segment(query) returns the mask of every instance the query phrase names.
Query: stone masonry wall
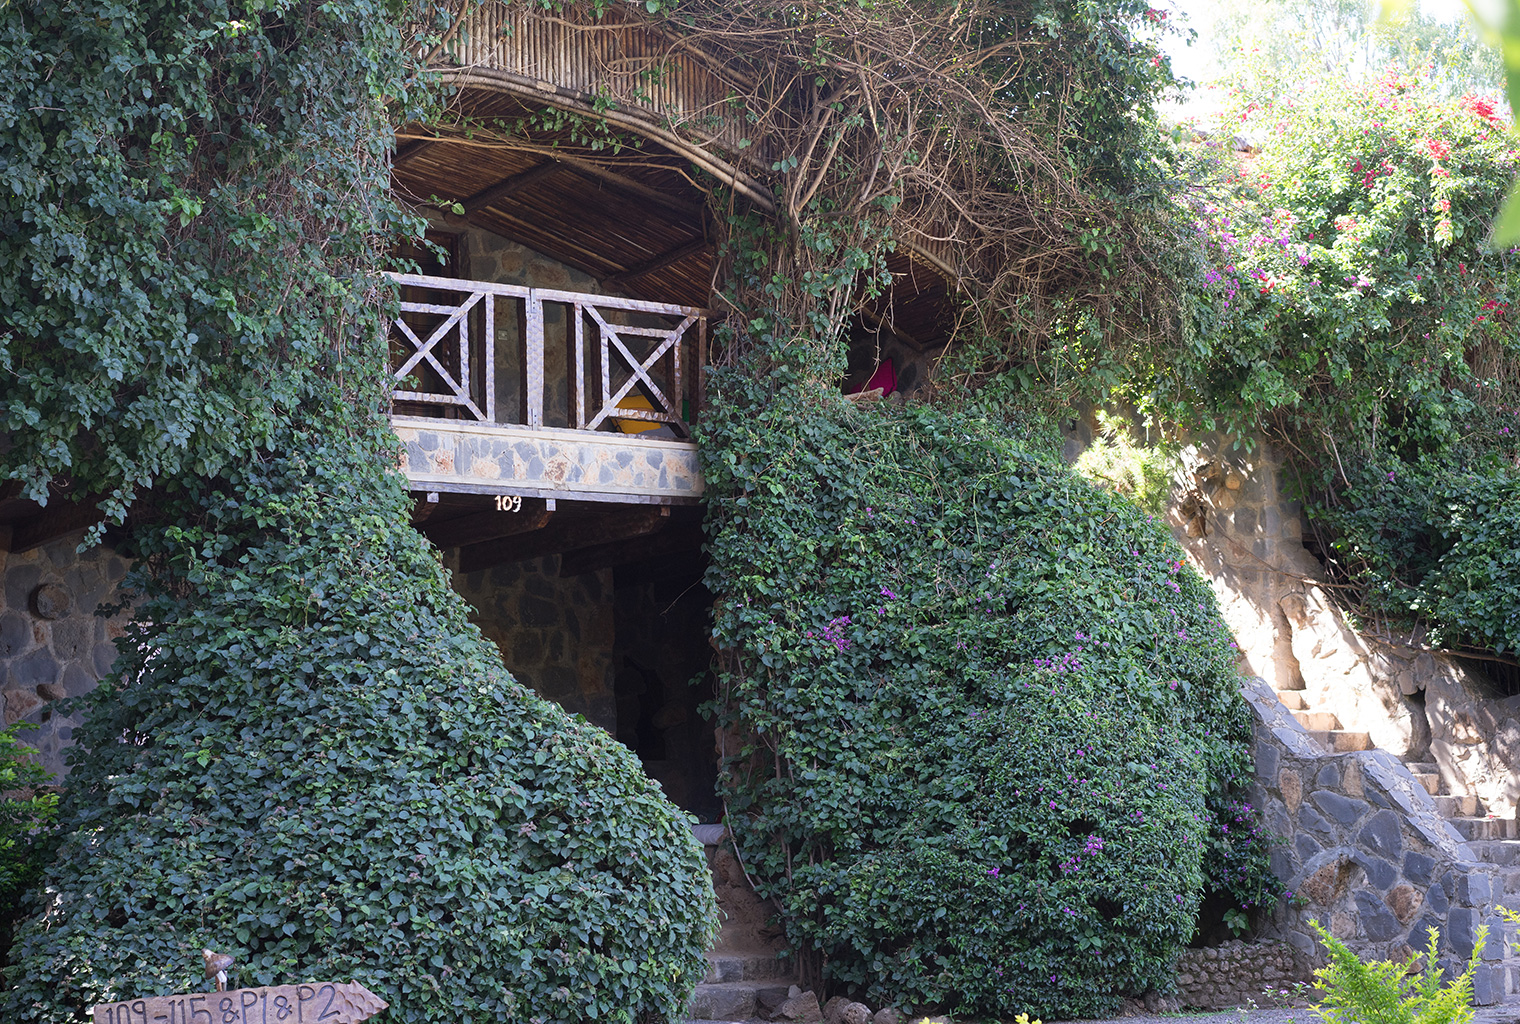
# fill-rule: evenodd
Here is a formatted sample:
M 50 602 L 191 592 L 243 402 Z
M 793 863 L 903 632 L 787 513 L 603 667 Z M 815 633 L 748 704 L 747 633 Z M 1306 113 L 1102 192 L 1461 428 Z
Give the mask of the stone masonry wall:
M 129 562 L 104 546 L 78 553 L 82 532 L 60 538 L 38 548 L 18 554 L 0 553 L 0 577 L 3 581 L 3 602 L 0 606 L 0 698 L 3 702 L 3 723 L 8 726 L 23 718 L 40 728 L 22 733 L 22 742 L 39 750 L 41 764 L 60 777 L 64 770 L 63 751 L 70 743 L 78 718 L 56 714 L 50 705 L 61 698 L 79 696 L 91 690 L 116 659 L 115 642 L 129 613 L 107 618 L 94 614 L 102 603 L 119 601 L 118 585 L 127 572 Z
M 504 663 L 518 680 L 546 698 L 616 734 L 617 708 L 614 692 L 614 622 L 611 570 L 586 573 L 570 578 L 558 577 L 558 555 L 528 562 L 506 564 L 473 573 L 454 575 L 453 586 L 473 607 L 472 619 L 501 650 Z
M 1478 861 L 1463 839 L 1438 812 L 1431 797 L 1395 756 L 1382 750 L 1326 754 L 1258 677 L 1247 681 L 1242 689 L 1256 716 L 1256 785 L 1252 803 L 1261 808 L 1268 830 L 1287 841 L 1273 852 L 1273 871 L 1297 898 L 1283 902 L 1263 930 L 1265 936 L 1288 942 L 1310 963 L 1321 959 L 1309 921 L 1316 919 L 1363 958 L 1400 959 L 1425 946 L 1429 927 L 1439 930 L 1441 950 L 1452 966 L 1472 953 L 1477 927 L 1487 922 L 1491 931 L 1475 981 L 1475 1002 L 1491 1005 L 1516 989 L 1505 960 L 1504 924 L 1494 909 L 1503 887 L 1496 885 L 1497 868 Z
M 1182 1006 L 1201 1009 L 1221 1009 L 1256 1004 L 1261 1006 L 1294 1004 L 1301 1001 L 1294 984 L 1313 985 L 1313 968 L 1308 958 L 1285 942 L 1275 941 L 1249 943 L 1235 939 L 1214 947 L 1185 950 L 1176 965 L 1177 999 Z

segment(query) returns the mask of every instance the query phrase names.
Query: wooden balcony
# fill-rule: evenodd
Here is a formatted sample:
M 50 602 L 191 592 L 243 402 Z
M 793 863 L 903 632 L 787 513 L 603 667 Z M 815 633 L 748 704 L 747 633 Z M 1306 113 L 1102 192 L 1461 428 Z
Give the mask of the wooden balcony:
M 701 368 L 706 362 L 708 313 L 698 308 L 594 294 L 419 275 L 392 274 L 402 293 L 399 314 L 392 325 L 393 425 L 404 446 L 401 466 L 418 492 L 519 496 L 554 501 L 690 504 L 699 500 L 703 486 L 690 426 L 702 405 Z

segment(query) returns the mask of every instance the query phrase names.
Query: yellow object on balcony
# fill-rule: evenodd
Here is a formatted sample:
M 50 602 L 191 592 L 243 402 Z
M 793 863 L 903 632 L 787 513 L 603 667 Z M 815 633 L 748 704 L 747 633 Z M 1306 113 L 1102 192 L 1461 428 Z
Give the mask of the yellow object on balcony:
M 658 429 L 667 425 L 661 421 L 627 418 L 617 418 L 616 422 L 620 431 L 627 434 L 638 434 Z M 652 412 L 656 410 L 653 403 L 646 397 L 641 394 L 629 394 L 618 403 L 618 409 Z

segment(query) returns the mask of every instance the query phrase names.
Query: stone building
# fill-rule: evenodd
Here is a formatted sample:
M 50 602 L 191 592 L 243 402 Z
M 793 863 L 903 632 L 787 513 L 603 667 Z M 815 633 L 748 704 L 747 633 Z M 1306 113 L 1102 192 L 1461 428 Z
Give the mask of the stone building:
M 482 628 L 517 678 L 628 743 L 673 800 L 708 826 L 720 822 L 713 733 L 699 709 L 712 696 L 696 441 L 704 397 L 700 373 L 715 320 L 714 253 L 705 198 L 686 172 L 694 165 L 763 207 L 768 194 L 753 172 L 769 159 L 725 113 L 725 98 L 745 87 L 629 14 L 610 17 L 592 54 L 571 9 L 548 19 L 520 6 L 485 4 L 445 56 L 455 93 L 449 124 L 407 126 L 397 134 L 394 187 L 423 203 L 439 197 L 417 274 L 397 275 L 404 305 L 391 334 L 399 460 L 415 494 L 414 524 L 435 543 Z M 1395 956 L 1435 924 L 1456 956 L 1470 951 L 1478 923 L 1507 934 L 1494 908 L 1520 901 L 1519 833 L 1516 829 L 1520 697 L 1501 695 L 1477 668 L 1404 641 L 1375 642 L 1349 629 L 1326 594 L 1270 447 L 1236 450 L 1216 436 L 1191 445 L 1172 524 L 1193 559 L 1213 582 L 1254 677 L 1246 693 L 1258 717 L 1258 801 L 1281 842 L 1273 866 L 1305 904 L 1284 910 L 1265 927 L 1308 959 L 1315 955 L 1306 919 L 1316 916 L 1362 951 Z M 6 725 L 26 718 L 47 766 L 60 772 L 74 721 L 54 710 L 56 700 L 88 691 L 110 668 L 129 596 L 117 588 L 128 567 L 109 543 L 78 550 L 100 512 L 62 492 L 44 507 L 0 491 L 0 691 Z M 847 390 L 883 383 L 910 393 L 950 331 L 948 265 L 927 242 L 892 254 L 893 286 L 854 320 Z M 735 1017 L 779 979 L 761 914 L 748 904 L 719 827 L 699 831 L 726 886 L 730 913 L 755 927 L 725 930 L 718 1008 Z M 522 127 L 541 108 L 598 116 L 644 142 L 637 152 L 577 146 L 571 126 Z M 1520 965 L 1492 938 L 1477 989 L 1486 1003 L 1520 992 Z M 705 118 L 701 145 L 664 126 Z M 662 86 L 651 93 L 636 70 L 658 65 Z

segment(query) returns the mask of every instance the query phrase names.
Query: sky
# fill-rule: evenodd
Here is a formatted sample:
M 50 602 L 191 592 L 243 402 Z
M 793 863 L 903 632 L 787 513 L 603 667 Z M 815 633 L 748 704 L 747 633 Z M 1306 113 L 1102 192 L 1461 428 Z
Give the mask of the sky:
M 1162 40 L 1162 48 L 1171 58 L 1174 72 L 1181 77 L 1204 83 L 1211 77 L 1210 60 L 1213 45 L 1209 35 L 1212 26 L 1211 9 L 1217 6 L 1217 0 L 1170 0 L 1166 5 L 1183 26 L 1194 29 L 1199 35 L 1190 47 L 1174 34 Z M 1444 21 L 1469 16 L 1464 0 L 1418 0 L 1421 12 Z M 1204 119 L 1212 106 L 1205 87 L 1200 86 L 1193 95 L 1185 97 L 1175 105 L 1179 114 Z

